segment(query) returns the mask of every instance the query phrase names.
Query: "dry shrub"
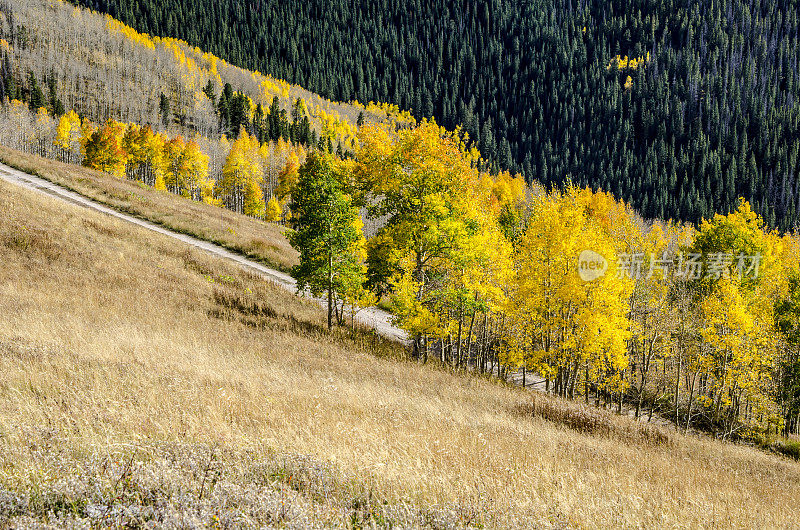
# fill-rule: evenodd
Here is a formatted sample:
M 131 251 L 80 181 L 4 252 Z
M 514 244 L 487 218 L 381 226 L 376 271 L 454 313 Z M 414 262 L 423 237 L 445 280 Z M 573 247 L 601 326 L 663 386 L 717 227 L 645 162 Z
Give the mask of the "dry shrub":
M 0 241 L 4 247 L 12 251 L 18 252 L 29 258 L 44 260 L 50 262 L 57 260 L 61 256 L 61 251 L 58 245 L 54 242 L 53 238 L 49 233 L 39 229 L 22 225 L 16 225 L 9 231 L 0 236 Z
M 460 505 L 424 506 L 407 502 L 394 503 L 380 497 L 373 486 L 315 457 L 289 453 L 266 453 L 238 452 L 215 446 L 181 443 L 146 443 L 122 449 L 77 455 L 65 450 L 66 439 L 50 432 L 30 431 L 31 440 L 47 437 L 51 442 L 36 445 L 30 451 L 36 456 L 37 466 L 28 470 L 34 476 L 55 478 L 7 488 L 0 484 L 0 528 L 40 527 L 169 528 L 244 528 L 277 527 L 298 529 L 342 527 L 457 528 L 485 526 L 477 507 Z
M 269 318 L 274 319 L 279 317 L 278 313 L 269 303 L 262 300 L 255 299 L 252 295 L 248 296 L 240 291 L 236 291 L 224 288 L 216 288 L 214 291 L 214 302 L 223 308 L 234 310 L 245 315 L 257 317 Z
M 642 444 L 652 446 L 670 446 L 673 442 L 673 435 L 660 427 L 649 424 L 632 421 L 628 418 L 621 418 L 610 411 L 575 402 L 566 401 L 542 394 L 536 394 L 531 397 L 530 401 L 519 405 L 519 412 L 541 418 L 585 434 L 602 436 L 617 439 L 627 443 Z

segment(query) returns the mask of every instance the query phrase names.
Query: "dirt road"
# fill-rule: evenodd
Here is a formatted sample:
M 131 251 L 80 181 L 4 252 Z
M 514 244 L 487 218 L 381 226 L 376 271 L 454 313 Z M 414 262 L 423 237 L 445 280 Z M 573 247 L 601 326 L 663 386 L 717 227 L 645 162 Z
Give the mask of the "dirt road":
M 22 172 L 0 163 L 0 178 L 10 183 L 24 187 L 76 205 L 103 213 L 180 241 L 185 244 L 237 263 L 241 267 L 252 270 L 261 275 L 267 280 L 291 292 L 296 294 L 296 282 L 289 275 L 251 260 L 212 243 L 183 234 L 174 232 L 155 224 L 115 210 L 44 179 Z M 408 339 L 405 332 L 391 324 L 391 315 L 375 307 L 361 310 L 356 317 L 357 321 L 375 330 L 384 337 L 405 343 Z

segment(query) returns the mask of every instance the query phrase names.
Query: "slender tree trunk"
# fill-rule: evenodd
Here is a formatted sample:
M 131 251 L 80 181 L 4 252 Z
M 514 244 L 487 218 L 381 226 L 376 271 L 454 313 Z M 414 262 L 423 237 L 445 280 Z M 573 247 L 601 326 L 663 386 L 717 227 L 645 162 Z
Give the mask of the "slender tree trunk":
M 585 400 L 585 404 L 589 405 L 589 373 L 588 362 L 586 362 L 585 365 L 585 377 L 584 386 Z
M 462 345 L 462 337 L 463 321 L 461 311 L 459 311 L 458 323 L 458 327 L 456 349 L 453 361 L 453 365 L 457 367 L 461 365 Z
M 328 271 L 328 298 L 327 302 L 328 308 L 328 329 L 331 330 L 333 322 L 333 254 L 329 250 Z
M 569 398 L 574 400 L 575 394 L 575 388 L 577 383 L 579 371 L 579 366 L 577 361 L 573 363 L 573 367 L 571 371 L 571 380 L 569 388 Z
M 661 393 L 661 389 L 660 384 L 658 388 L 655 395 L 651 401 L 649 409 L 648 418 L 648 424 L 652 419 L 653 415 L 656 404 L 656 397 Z
M 471 345 L 472 340 L 475 321 L 477 310 L 473 309 L 469 327 L 468 332 L 466 344 L 466 358 L 465 365 L 469 366 L 471 359 L 472 348 Z M 476 301 L 477 299 L 477 293 L 476 295 Z
M 695 372 L 692 377 L 689 392 L 687 407 L 687 416 L 686 423 L 685 432 L 688 432 L 690 428 L 691 420 L 692 406 L 693 402 L 695 385 L 697 376 L 697 373 Z
M 674 403 L 675 425 L 677 426 L 679 423 L 679 398 L 680 380 L 682 368 L 682 355 L 679 354 L 674 391 L 675 392 Z
M 482 343 L 481 348 L 481 371 L 485 373 L 486 369 L 487 358 L 489 353 L 489 349 L 488 345 L 489 341 L 489 325 L 488 314 L 484 314 L 483 333 Z

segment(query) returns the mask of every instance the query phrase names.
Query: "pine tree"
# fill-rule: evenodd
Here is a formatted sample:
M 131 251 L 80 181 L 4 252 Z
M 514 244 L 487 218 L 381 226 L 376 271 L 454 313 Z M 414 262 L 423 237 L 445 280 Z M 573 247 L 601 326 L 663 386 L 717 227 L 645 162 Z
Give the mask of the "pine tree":
M 46 106 L 46 100 L 44 95 L 33 72 L 30 72 L 28 80 L 29 88 L 29 92 L 28 103 L 30 111 L 34 113 L 38 111 L 38 109 Z
M 163 92 L 160 96 L 159 110 L 159 114 L 161 118 L 162 123 L 164 127 L 168 127 L 172 121 L 172 114 L 170 108 L 170 103 L 169 99 Z
M 209 80 L 203 89 L 204 93 L 216 108 L 216 98 L 215 89 L 213 81 L 209 79 Z
M 57 118 L 63 115 L 65 111 L 63 104 L 57 95 L 57 82 L 54 71 L 51 73 L 47 80 L 48 90 L 48 104 L 52 115 Z

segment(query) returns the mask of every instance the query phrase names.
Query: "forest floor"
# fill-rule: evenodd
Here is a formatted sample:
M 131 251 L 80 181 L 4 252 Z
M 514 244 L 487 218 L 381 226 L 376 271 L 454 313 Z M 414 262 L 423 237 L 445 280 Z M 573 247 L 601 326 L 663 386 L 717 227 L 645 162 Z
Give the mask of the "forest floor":
M 328 330 L 319 304 L 297 297 L 249 269 L 154 230 L 0 180 L 0 457 L 0 527 L 141 526 L 174 527 L 350 527 L 364 525 L 407 527 L 794 527 L 800 501 L 800 463 L 752 448 L 681 435 L 610 413 L 468 375 L 407 361 L 402 346 L 364 331 Z

